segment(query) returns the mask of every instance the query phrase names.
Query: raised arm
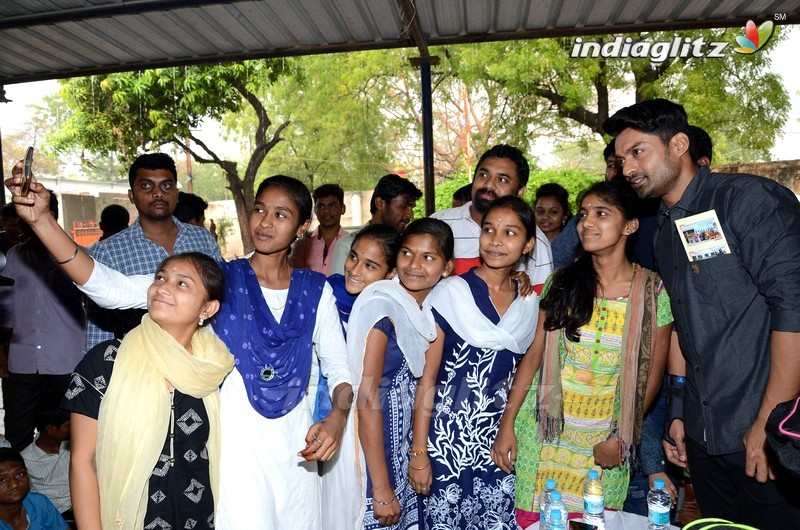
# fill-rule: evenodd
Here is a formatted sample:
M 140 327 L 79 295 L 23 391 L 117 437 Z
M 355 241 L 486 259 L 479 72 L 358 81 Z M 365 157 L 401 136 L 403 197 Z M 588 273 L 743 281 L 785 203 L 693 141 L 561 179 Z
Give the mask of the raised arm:
M 33 178 L 30 191 L 24 197 L 20 195 L 22 180 L 22 163 L 16 165 L 12 171 L 12 177 L 5 181 L 6 186 L 11 190 L 15 207 L 20 218 L 28 224 L 56 261 L 78 287 L 100 306 L 109 309 L 146 308 L 146 289 L 152 282 L 152 276 L 128 276 L 97 262 L 82 249 L 58 224 L 56 218 L 49 212 L 50 192 Z
M 94 261 L 80 247 L 58 224 L 56 219 L 49 210 L 50 192 L 33 178 L 30 189 L 25 196 L 20 195 L 23 181 L 22 172 L 22 162 L 12 168 L 12 178 L 6 179 L 5 184 L 12 193 L 12 199 L 19 217 L 28 224 L 57 262 L 72 280 L 79 285 L 84 284 L 90 277 L 94 267 Z

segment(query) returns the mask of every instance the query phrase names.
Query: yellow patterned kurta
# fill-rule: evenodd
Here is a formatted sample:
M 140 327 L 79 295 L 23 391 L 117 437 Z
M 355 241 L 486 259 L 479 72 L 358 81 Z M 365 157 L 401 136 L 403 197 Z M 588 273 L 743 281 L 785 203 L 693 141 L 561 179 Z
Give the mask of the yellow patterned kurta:
M 558 332 L 564 414 L 564 430 L 557 440 L 543 444 L 537 440 L 535 421 L 531 421 L 536 404 L 536 391 L 530 392 L 515 424 L 519 443 L 519 451 L 517 465 L 517 507 L 527 511 L 538 511 L 539 495 L 547 478 L 554 478 L 570 513 L 583 511 L 582 486 L 589 469 L 597 469 L 603 480 L 606 507 L 621 509 L 626 497 L 630 471 L 626 465 L 604 471 L 594 464 L 593 446 L 606 440 L 614 427 L 618 416 L 620 357 L 622 334 L 628 303 L 626 298 L 611 300 L 596 298 L 594 311 L 590 322 L 581 328 L 579 342 L 565 340 L 563 333 Z M 673 321 L 666 292 L 660 284 L 657 302 L 657 326 L 667 325 Z

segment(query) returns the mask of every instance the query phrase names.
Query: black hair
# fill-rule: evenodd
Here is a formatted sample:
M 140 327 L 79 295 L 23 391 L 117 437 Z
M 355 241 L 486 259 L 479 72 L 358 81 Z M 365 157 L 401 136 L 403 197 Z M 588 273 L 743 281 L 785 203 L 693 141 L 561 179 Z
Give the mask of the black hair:
M 603 151 L 603 162 L 607 161 L 607 159 L 613 155 L 615 156 L 615 138 L 612 138 L 612 139 L 606 146 Z
M 125 207 L 119 204 L 110 204 L 103 209 L 100 216 L 100 226 L 104 233 L 109 232 L 112 234 L 116 233 L 128 227 L 130 220 L 130 213 Z
M 559 203 L 564 211 L 567 221 L 573 216 L 569 202 L 569 192 L 562 186 L 556 183 L 547 183 L 540 186 L 536 191 L 534 205 L 535 206 L 539 199 L 543 197 L 554 197 Z
M 521 198 L 516 196 L 502 196 L 490 202 L 488 207 L 482 218 L 481 225 L 485 222 L 487 216 L 493 211 L 499 209 L 511 209 L 521 222 L 526 232 L 525 237 L 526 241 L 536 237 L 536 229 L 535 212 L 528 203 Z
M 452 200 L 459 200 L 465 203 L 471 201 L 471 195 L 472 183 L 465 185 L 455 191 L 452 196 Z
M 2 206 L 2 220 L 14 219 L 18 219 L 18 215 L 15 207 L 13 203 L 9 203 Z
M 102 233 L 100 240 L 103 240 L 122 231 L 128 227 L 130 222 L 130 213 L 125 207 L 119 204 L 110 204 L 103 209 L 100 216 L 100 226 Z
M 18 451 L 9 447 L 0 447 L 0 463 L 11 462 L 15 462 L 25 466 L 25 462 L 24 459 Z
M 712 156 L 713 143 L 709 134 L 702 127 L 691 125 L 689 127 L 689 152 L 692 159 L 696 164 L 703 156 L 708 157 L 710 163 Z
M 638 103 L 621 109 L 603 123 L 602 128 L 606 133 L 616 137 L 625 129 L 630 128 L 646 133 L 659 136 L 665 144 L 678 133 L 690 134 L 687 115 L 683 106 L 668 100 L 659 98 Z
M 161 169 L 169 171 L 173 176 L 176 183 L 177 181 L 177 170 L 174 160 L 169 155 L 162 153 L 151 153 L 144 154 L 136 158 L 129 169 L 129 186 L 133 189 L 135 179 L 139 169 L 152 170 L 157 170 Z
M 263 180 L 260 184 L 255 195 L 257 197 L 263 192 L 270 187 L 278 187 L 284 190 L 291 198 L 297 207 L 299 216 L 298 228 L 304 223 L 311 219 L 312 209 L 312 197 L 306 185 L 294 178 L 283 175 L 274 175 Z
M 511 160 L 515 163 L 517 176 L 519 183 L 518 190 L 526 186 L 529 179 L 529 165 L 527 159 L 518 148 L 505 144 L 497 144 L 482 154 L 476 166 L 475 172 L 473 174 L 473 182 L 482 163 L 488 158 L 506 158 Z
M 189 252 L 172 255 L 166 258 L 160 263 L 156 270 L 157 273 L 165 268 L 171 261 L 187 261 L 195 268 L 207 293 L 208 301 L 215 300 L 222 302 L 225 294 L 225 282 L 223 274 L 218 263 L 213 259 L 205 254 L 198 252 Z
M 551 286 L 545 297 L 541 301 L 540 306 L 547 314 L 544 326 L 549 331 L 563 328 L 566 337 L 572 341 L 577 341 L 579 328 L 589 322 L 593 314 L 595 297 L 599 280 L 590 254 L 581 250 L 576 261 L 559 269 L 554 273 Z M 581 194 L 579 204 L 590 194 L 596 195 L 603 201 L 619 209 L 626 220 L 634 219 L 636 215 L 637 196 L 631 185 L 624 178 L 618 177 L 610 181 L 597 182 Z
M 321 199 L 329 197 L 334 197 L 338 200 L 340 204 L 344 204 L 344 191 L 339 184 L 331 183 L 329 184 L 324 184 L 314 189 L 312 196 L 315 201 Z
M 390 271 L 395 268 L 399 242 L 399 235 L 393 227 L 387 225 L 375 223 L 366 225 L 355 234 L 351 248 L 361 239 L 370 239 L 376 241 L 380 246 L 385 258 Z
M 70 420 L 70 412 L 65 409 L 51 409 L 42 411 L 36 414 L 34 426 L 41 434 L 48 426 L 52 426 L 59 428 L 65 423 Z
M 452 230 L 448 224 L 440 220 L 432 218 L 422 218 L 413 221 L 407 225 L 400 235 L 399 242 L 399 246 L 402 247 L 406 240 L 412 236 L 419 235 L 431 235 L 437 242 L 439 250 L 447 261 L 453 259 L 454 249 L 454 238 Z
M 173 214 L 178 220 L 184 223 L 188 223 L 193 219 L 200 220 L 204 215 L 204 213 L 208 206 L 208 202 L 201 197 L 197 195 L 180 191 L 178 194 L 178 201 Z
M 410 181 L 396 174 L 387 174 L 379 180 L 373 192 L 370 204 L 370 213 L 374 215 L 377 211 L 377 205 L 376 200 L 379 198 L 388 203 L 397 197 L 405 195 L 411 200 L 416 201 L 422 197 L 423 193 Z
M 49 192 L 49 210 L 57 220 L 59 213 L 59 201 L 54 191 L 50 190 L 46 190 Z

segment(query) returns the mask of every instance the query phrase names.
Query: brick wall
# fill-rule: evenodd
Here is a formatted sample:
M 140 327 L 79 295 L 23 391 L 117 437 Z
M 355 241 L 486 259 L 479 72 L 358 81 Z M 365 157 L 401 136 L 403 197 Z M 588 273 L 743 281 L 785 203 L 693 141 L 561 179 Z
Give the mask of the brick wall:
M 747 173 L 766 177 L 776 181 L 794 191 L 794 193 L 800 195 L 800 160 L 792 160 L 790 161 L 783 161 L 760 163 L 738 164 L 723 166 L 712 166 L 713 171 L 725 173 Z

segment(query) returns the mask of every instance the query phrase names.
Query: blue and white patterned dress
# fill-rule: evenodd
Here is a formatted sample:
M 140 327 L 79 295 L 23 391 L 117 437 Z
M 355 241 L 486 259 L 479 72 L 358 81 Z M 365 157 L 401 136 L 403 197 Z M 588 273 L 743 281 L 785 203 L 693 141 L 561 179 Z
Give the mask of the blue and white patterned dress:
M 425 529 L 455 529 L 517 528 L 514 512 L 514 476 L 499 469 L 491 460 L 491 450 L 507 400 L 509 386 L 523 353 L 475 347 L 458 335 L 436 309 L 434 304 L 434 318 L 444 333 L 444 348 L 436 385 L 436 394 L 429 432 L 428 450 L 433 474 L 433 481 L 429 497 L 425 499 L 423 508 Z M 474 300 L 450 300 L 459 307 L 474 303 L 482 314 L 496 325 L 502 320 L 491 302 L 486 283 L 471 271 L 461 276 L 468 284 Z
M 417 501 L 418 496 L 409 483 L 408 474 L 409 453 L 411 446 L 414 401 L 417 384 L 417 380 L 413 375 L 405 358 L 398 345 L 394 327 L 391 320 L 387 317 L 378 322 L 374 327 L 388 337 L 384 366 L 382 377 L 384 382 L 379 389 L 379 395 L 383 416 L 383 430 L 385 457 L 391 485 L 394 490 L 402 510 L 399 522 L 389 527 L 380 525 L 374 516 L 371 478 L 367 472 L 366 507 L 363 528 L 368 529 L 388 528 L 402 530 L 418 527 L 419 511 Z

